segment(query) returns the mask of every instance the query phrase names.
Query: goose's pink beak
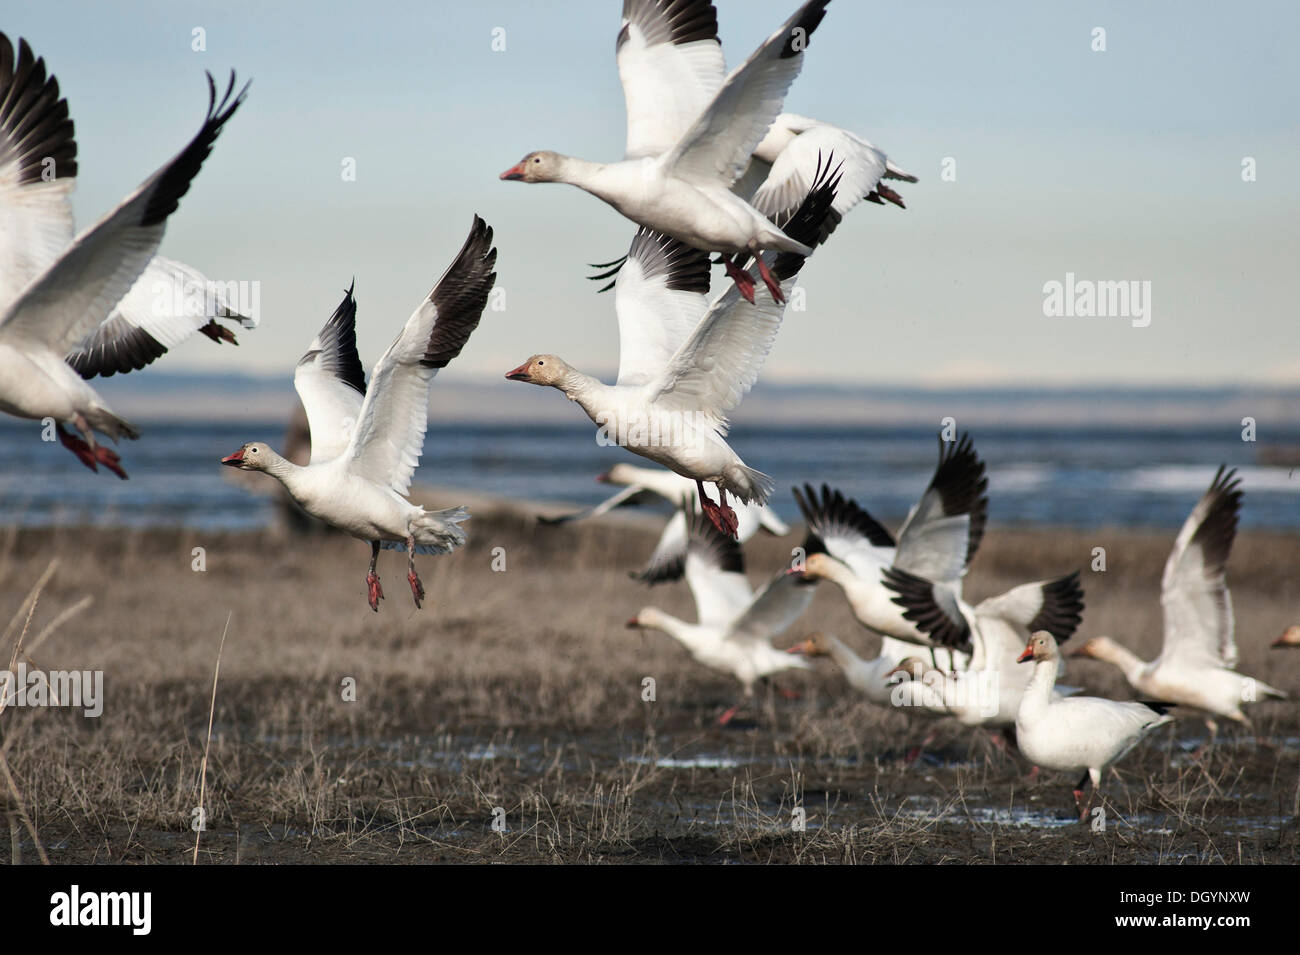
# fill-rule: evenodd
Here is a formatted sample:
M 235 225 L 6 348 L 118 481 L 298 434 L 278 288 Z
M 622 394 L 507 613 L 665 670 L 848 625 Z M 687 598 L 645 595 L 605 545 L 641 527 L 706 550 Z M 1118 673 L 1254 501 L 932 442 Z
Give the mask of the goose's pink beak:
M 244 453 L 244 449 L 240 448 L 239 450 L 221 459 L 221 464 L 229 466 L 238 466 L 243 463 Z
M 1031 645 L 1027 646 L 1023 653 L 1017 658 L 1017 663 L 1030 662 L 1033 658 L 1033 646 Z
M 530 381 L 530 376 L 528 371 L 530 363 L 526 362 L 515 369 L 506 373 L 505 377 L 509 380 L 522 381 Z
M 522 161 L 499 175 L 499 179 L 504 180 L 518 181 L 523 179 L 523 164 Z
M 640 626 L 639 621 L 636 617 L 634 617 L 627 620 L 625 626 L 630 629 L 634 628 L 638 628 Z

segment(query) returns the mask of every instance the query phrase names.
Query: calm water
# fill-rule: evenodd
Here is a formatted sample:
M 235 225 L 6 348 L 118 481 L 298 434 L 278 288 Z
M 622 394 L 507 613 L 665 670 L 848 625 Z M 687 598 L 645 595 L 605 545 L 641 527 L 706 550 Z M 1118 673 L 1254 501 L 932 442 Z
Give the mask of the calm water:
M 1259 466 L 1255 446 L 1219 429 L 1141 430 L 1119 428 L 1075 429 L 1022 428 L 976 430 L 976 446 L 989 464 L 991 519 L 1002 525 L 1042 523 L 1083 527 L 1117 524 L 1171 528 L 1180 525 L 1221 461 L 1240 468 L 1246 489 L 1243 526 L 1300 529 L 1300 468 Z M 279 440 L 283 424 L 140 423 L 145 437 L 120 448 L 131 480 L 122 482 L 106 472 L 94 476 L 60 446 L 39 441 L 39 424 L 4 420 L 0 430 L 0 525 L 92 524 L 114 526 L 185 526 L 203 529 L 253 529 L 271 521 L 271 502 L 228 481 L 217 460 L 251 438 Z M 900 520 L 928 481 L 936 456 L 936 434 L 931 430 L 870 427 L 787 427 L 764 429 L 747 426 L 733 434 L 733 444 L 746 461 L 777 478 L 776 510 L 789 520 L 798 514 L 788 488 L 797 481 L 830 482 L 858 499 L 883 520 Z M 597 446 L 590 425 L 526 427 L 491 424 L 430 427 L 417 480 L 509 496 L 591 504 L 611 492 L 593 478 L 616 461 L 642 462 L 620 449 Z M 1271 436 L 1279 444 L 1300 446 L 1300 430 Z

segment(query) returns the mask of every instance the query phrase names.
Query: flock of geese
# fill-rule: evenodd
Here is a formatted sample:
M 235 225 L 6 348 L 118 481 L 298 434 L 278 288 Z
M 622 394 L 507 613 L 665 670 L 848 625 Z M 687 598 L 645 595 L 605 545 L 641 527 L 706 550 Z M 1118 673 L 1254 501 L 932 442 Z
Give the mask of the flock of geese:
M 935 476 L 895 535 L 837 489 L 807 485 L 793 492 L 808 531 L 795 559 L 755 593 L 747 581 L 741 544 L 760 530 L 782 536 L 791 530 L 768 506 L 774 480 L 744 463 L 727 442 L 728 416 L 754 384 L 772 346 L 801 266 L 860 201 L 905 206 L 886 180 L 916 182 L 868 140 L 826 123 L 781 111 L 830 0 L 808 0 L 733 72 L 725 68 L 714 5 L 704 0 L 625 0 L 615 53 L 628 112 L 623 160 L 602 164 L 550 151 L 534 151 L 500 175 L 504 181 L 569 183 L 597 197 L 637 225 L 629 249 L 594 278 L 609 279 L 621 342 L 617 379 L 607 385 L 549 353 L 534 354 L 505 378 L 559 390 L 585 412 L 603 435 L 659 467 L 616 464 L 603 478 L 622 489 L 598 507 L 553 522 L 593 517 L 646 492 L 679 505 L 637 578 L 649 584 L 684 579 L 696 601 L 696 623 L 647 606 L 628 625 L 671 634 L 702 664 L 736 677 L 748 700 L 757 681 L 828 656 L 873 704 L 1004 732 L 1036 766 L 1085 774 L 1075 794 L 1085 815 L 1082 791 L 1151 731 L 1168 722 L 1171 703 L 1230 720 L 1249 726 L 1242 704 L 1283 693 L 1237 672 L 1232 610 L 1224 575 L 1241 503 L 1240 481 L 1222 468 L 1178 535 L 1163 578 L 1164 649 L 1148 664 L 1108 637 L 1093 638 L 1077 653 L 1116 664 L 1147 703 L 1093 698 L 1060 683 L 1063 644 L 1082 621 L 1083 595 L 1078 573 L 1034 581 L 973 605 L 963 597 L 962 580 L 984 534 L 988 507 L 985 467 L 968 435 L 941 442 Z M 233 74 L 222 93 L 208 75 L 209 101 L 199 132 L 170 160 L 91 228 L 76 234 L 69 197 L 78 173 L 73 123 L 56 81 L 28 45 L 0 34 L 0 411 L 57 425 L 59 440 L 89 468 L 127 477 L 121 458 L 96 437 L 136 439 L 139 429 L 112 411 L 89 382 L 96 377 L 141 370 L 193 333 L 234 344 L 231 326 L 256 324 L 218 294 L 196 312 L 173 290 L 208 285 L 201 272 L 157 254 L 165 228 L 227 123 L 246 99 Z M 311 429 L 311 460 L 294 465 L 261 440 L 245 443 L 220 463 L 274 477 L 304 511 L 371 545 L 367 603 L 376 612 L 384 596 L 377 570 L 380 549 L 404 549 L 414 605 L 425 599 L 415 554 L 445 554 L 464 544 L 465 507 L 429 511 L 406 499 L 424 441 L 430 382 L 460 352 L 477 326 L 496 280 L 493 230 L 476 215 L 463 247 L 366 378 L 355 344 L 356 300 L 351 287 L 297 364 L 293 378 Z M 879 654 L 866 660 L 834 635 L 816 634 L 783 651 L 772 643 L 802 615 L 821 579 L 839 588 L 860 625 L 880 640 Z M 728 287 L 711 298 L 712 265 L 723 265 Z M 1300 628 L 1292 627 L 1276 645 L 1300 646 Z

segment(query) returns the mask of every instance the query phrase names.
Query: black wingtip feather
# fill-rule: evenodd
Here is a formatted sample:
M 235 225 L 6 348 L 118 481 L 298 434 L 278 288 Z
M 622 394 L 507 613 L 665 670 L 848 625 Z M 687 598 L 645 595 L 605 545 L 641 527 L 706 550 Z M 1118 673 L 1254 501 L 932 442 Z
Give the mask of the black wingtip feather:
M 975 450 L 969 433 L 961 433 L 956 441 L 945 442 L 939 435 L 939 461 L 929 487 L 939 494 L 943 512 L 947 516 L 969 514 L 969 531 L 966 564 L 970 563 L 978 549 L 987 525 L 988 507 L 986 466 Z
M 1190 546 L 1200 546 L 1206 575 L 1212 579 L 1223 573 L 1235 539 L 1244 493 L 1241 487 L 1242 482 L 1235 468 L 1228 470 L 1226 465 L 1221 464 L 1205 496 L 1211 501 L 1207 513 L 1191 539 Z
M 60 97 L 58 83 L 54 75 L 47 75 L 44 59 L 36 57 L 25 39 L 20 38 L 16 53 L 9 37 L 0 31 L 0 146 L 8 161 L 17 164 L 13 174 L 20 186 L 51 179 L 75 178 L 77 172 L 75 131 L 66 100 Z
M 969 651 L 971 646 L 969 625 L 961 614 L 956 620 L 944 612 L 937 601 L 933 582 L 895 567 L 889 567 L 882 572 L 882 577 L 887 587 L 897 595 L 891 599 L 896 604 L 903 608 L 905 618 L 913 623 L 939 646 L 965 651 Z
M 470 232 L 460 252 L 430 293 L 429 299 L 435 305 L 438 314 L 422 362 L 425 367 L 442 368 L 457 356 L 478 324 L 496 279 L 495 266 L 497 251 L 492 245 L 494 232 L 476 213 Z
M 784 59 L 801 54 L 806 47 L 808 40 L 824 17 L 829 0 L 811 0 L 797 15 L 798 19 L 791 25 L 790 30 L 779 56 Z
M 1081 623 L 1084 607 L 1084 592 L 1080 582 L 1080 571 L 1042 584 L 1043 604 L 1039 612 L 1029 624 L 1028 630 L 1032 633 L 1043 630 L 1052 634 L 1058 644 L 1063 643 L 1073 636 Z

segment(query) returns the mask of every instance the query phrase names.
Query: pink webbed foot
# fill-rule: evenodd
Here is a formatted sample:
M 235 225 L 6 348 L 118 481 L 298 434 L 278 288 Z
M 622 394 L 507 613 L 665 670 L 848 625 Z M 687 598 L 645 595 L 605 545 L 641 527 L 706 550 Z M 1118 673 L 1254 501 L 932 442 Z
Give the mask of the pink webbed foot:
M 425 598 L 425 592 L 420 578 L 413 570 L 408 573 L 408 581 L 417 609 L 421 609 L 421 603 Z
M 701 498 L 701 507 L 704 514 L 720 532 L 734 539 L 738 538 L 738 520 L 733 509 L 726 505 L 720 505 L 706 498 Z
M 373 611 L 378 612 L 378 606 L 379 600 L 384 599 L 384 594 L 377 575 L 372 572 L 367 575 L 366 581 L 368 586 L 368 597 L 369 605 Z
M 742 297 L 751 304 L 755 302 L 754 296 L 755 286 L 752 276 L 747 272 L 736 265 L 727 257 L 723 262 L 727 274 L 734 282 Z
M 94 451 L 96 460 L 124 480 L 128 479 L 128 475 L 120 465 L 120 456 L 111 449 L 99 444 Z
M 73 452 L 84 465 L 94 472 L 98 471 L 96 453 L 86 441 L 64 430 L 62 426 L 58 426 L 57 432 L 61 444 Z
M 784 304 L 786 300 L 781 288 L 780 284 L 764 262 L 760 254 L 757 258 L 758 266 L 761 278 L 772 296 L 773 300 L 780 304 Z

